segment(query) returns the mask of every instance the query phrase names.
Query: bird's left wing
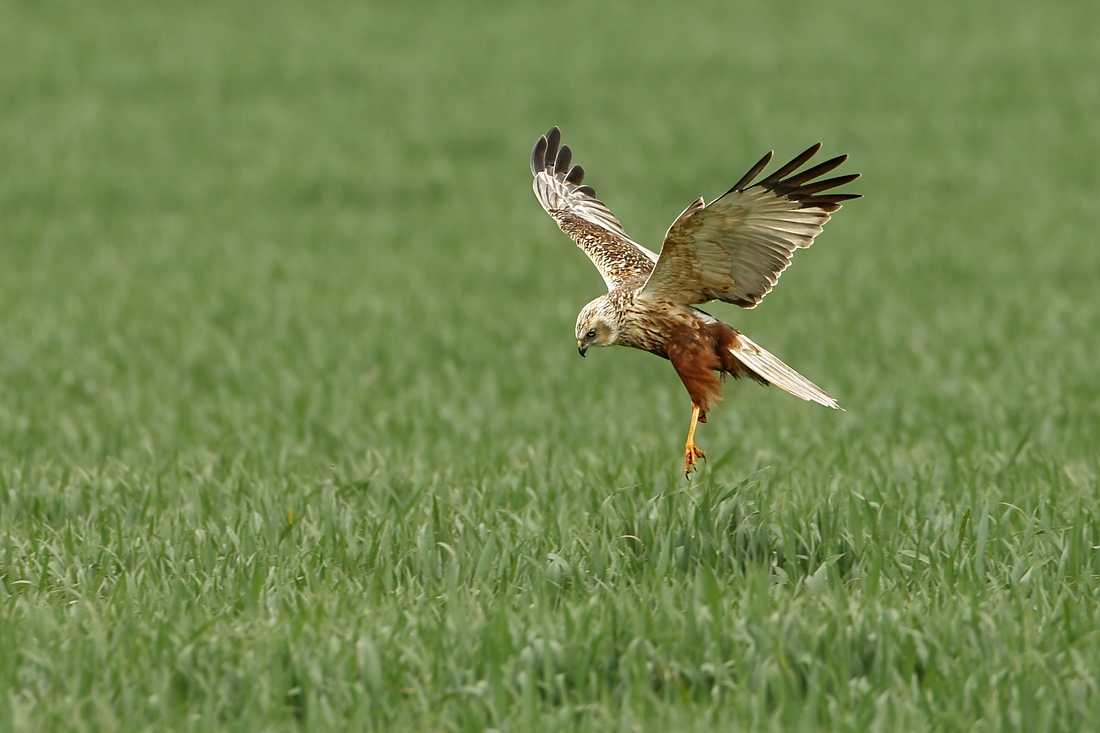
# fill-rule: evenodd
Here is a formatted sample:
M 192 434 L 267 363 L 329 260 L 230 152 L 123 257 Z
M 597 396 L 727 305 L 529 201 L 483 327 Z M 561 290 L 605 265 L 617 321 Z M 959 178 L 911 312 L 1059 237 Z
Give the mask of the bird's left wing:
M 666 235 L 659 260 L 639 297 L 685 304 L 698 304 L 717 299 L 753 309 L 775 284 L 796 249 L 809 247 L 841 203 L 860 195 L 822 193 L 858 178 L 858 173 L 815 181 L 843 163 L 847 156 L 839 156 L 791 176 L 821 148 L 816 144 L 754 186 L 752 181 L 772 159 L 770 151 L 724 195 L 707 205 L 700 197 L 677 218 Z
M 540 137 L 532 152 L 531 167 L 534 178 L 533 188 L 537 198 L 543 207 L 586 254 L 598 269 L 610 292 L 625 281 L 643 281 L 651 272 L 658 259 L 656 254 L 632 241 L 626 234 L 618 220 L 606 206 L 596 198 L 594 189 L 583 184 L 584 170 L 578 165 L 571 166 L 572 153 L 567 146 L 560 146 L 560 130 L 555 126 L 544 136 Z

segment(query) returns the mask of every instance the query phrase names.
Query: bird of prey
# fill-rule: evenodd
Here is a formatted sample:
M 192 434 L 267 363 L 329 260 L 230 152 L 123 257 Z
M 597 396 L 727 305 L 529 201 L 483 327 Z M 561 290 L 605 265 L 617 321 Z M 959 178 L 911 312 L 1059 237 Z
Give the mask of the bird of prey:
M 694 306 L 716 299 L 753 309 L 774 286 L 796 249 L 809 247 L 841 203 L 860 194 L 826 192 L 857 179 L 858 173 L 820 179 L 846 161 L 845 154 L 798 172 L 821 148 L 817 143 L 757 183 L 753 182 L 769 163 L 773 153 L 765 154 L 729 191 L 708 204 L 701 197 L 686 208 L 668 229 L 659 256 L 631 239 L 606 205 L 596 198 L 594 188 L 583 184 L 584 169 L 572 163 L 571 149 L 560 144 L 561 132 L 556 126 L 536 142 L 531 159 L 534 191 L 543 208 L 588 256 L 603 277 L 609 292 L 591 301 L 581 310 L 576 323 L 577 347 L 582 358 L 590 347 L 622 345 L 647 351 L 670 360 L 690 396 L 692 411 L 685 449 L 685 472 L 688 476 L 703 453 L 694 442 L 696 428 L 721 396 L 721 378 L 748 376 L 763 385 L 773 384 L 795 396 L 833 409 L 840 407 L 835 399 L 740 332 Z

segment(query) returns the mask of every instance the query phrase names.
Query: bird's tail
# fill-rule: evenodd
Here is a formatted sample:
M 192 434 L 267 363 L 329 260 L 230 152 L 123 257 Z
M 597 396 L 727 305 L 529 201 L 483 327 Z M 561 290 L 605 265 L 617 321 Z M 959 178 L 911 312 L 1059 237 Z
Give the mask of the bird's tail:
M 774 385 L 803 400 L 810 401 L 835 409 L 841 409 L 836 400 L 776 357 L 739 332 L 737 345 L 731 347 L 730 352 L 746 367 L 768 383 Z

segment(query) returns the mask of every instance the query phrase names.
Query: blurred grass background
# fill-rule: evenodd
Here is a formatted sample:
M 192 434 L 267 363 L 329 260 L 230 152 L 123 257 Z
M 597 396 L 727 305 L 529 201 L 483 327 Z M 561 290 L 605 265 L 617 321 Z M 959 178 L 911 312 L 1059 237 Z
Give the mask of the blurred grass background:
M 1085 730 L 1100 720 L 1099 356 L 1100 194 L 1100 14 L 1087 2 L 772 3 L 596 4 L 235 2 L 3 2 L 0 6 L 0 641 L 0 729 L 13 730 L 265 729 L 524 730 Z M 847 151 L 865 198 L 846 206 L 757 311 L 709 307 L 839 398 L 848 412 L 837 414 L 749 384 L 734 383 L 698 438 L 711 461 L 690 485 L 678 470 L 689 401 L 667 362 L 622 349 L 577 359 L 571 331 L 577 310 L 603 289 L 598 274 L 543 213 L 530 192 L 529 148 L 554 123 L 630 234 L 655 250 L 668 224 L 694 197 L 719 195 L 768 148 L 787 158 L 820 139 L 829 155 Z

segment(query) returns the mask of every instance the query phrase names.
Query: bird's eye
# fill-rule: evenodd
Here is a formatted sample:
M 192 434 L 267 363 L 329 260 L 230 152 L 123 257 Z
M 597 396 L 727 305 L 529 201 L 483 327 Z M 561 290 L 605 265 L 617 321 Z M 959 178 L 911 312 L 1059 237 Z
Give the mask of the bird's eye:
M 594 338 L 596 334 L 596 330 L 594 329 L 590 329 L 586 334 L 586 338 Z

